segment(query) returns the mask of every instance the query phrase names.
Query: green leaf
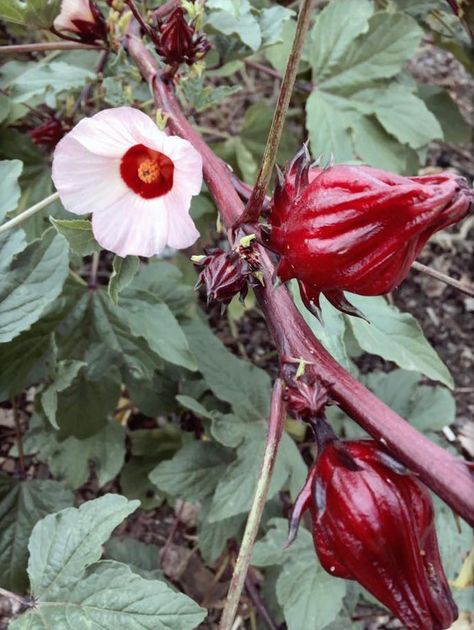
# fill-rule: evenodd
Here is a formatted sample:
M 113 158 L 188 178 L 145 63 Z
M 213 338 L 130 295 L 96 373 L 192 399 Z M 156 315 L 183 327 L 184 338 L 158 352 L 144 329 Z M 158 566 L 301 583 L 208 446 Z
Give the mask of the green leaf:
M 44 389 L 41 395 L 41 403 L 44 411 L 47 418 L 54 428 L 59 429 L 56 419 L 56 415 L 58 402 L 58 393 L 68 388 L 72 383 L 78 374 L 80 370 L 87 363 L 71 360 L 73 361 L 62 361 L 57 364 L 53 382 Z
M 333 91 L 349 90 L 353 91 L 358 86 L 363 86 L 377 79 L 386 79 L 392 77 L 400 71 L 405 63 L 414 53 L 420 42 L 423 32 L 414 19 L 404 14 L 398 13 L 385 13 L 381 12 L 373 15 L 369 21 L 369 31 L 352 42 L 350 46 L 337 64 L 333 65 L 331 74 L 318 83 L 318 76 L 313 76 L 321 89 Z
M 216 522 L 209 522 L 207 516 L 210 505 L 210 498 L 202 499 L 198 519 L 198 532 L 199 548 L 202 556 L 207 564 L 212 565 L 219 557 L 224 550 L 226 546 L 227 541 L 232 538 L 238 538 L 240 531 L 246 520 L 246 515 L 242 514 Z
M 44 234 L 43 238 L 32 243 L 16 257 L 7 273 L 0 291 L 0 342 L 9 341 L 38 320 L 47 306 L 58 296 L 62 288 L 68 272 L 68 254 L 66 240 L 51 229 Z
M 316 337 L 337 361 L 347 369 L 352 370 L 353 366 L 346 349 L 344 339 L 346 328 L 346 323 L 343 314 L 332 306 L 322 294 L 320 302 L 321 306 L 322 322 L 309 312 L 302 302 L 297 284 L 292 281 L 292 292 L 295 304 Z
M 314 556 L 314 549 L 308 549 L 307 553 L 294 560 L 284 564 L 276 585 L 276 591 L 278 600 L 283 609 L 288 630 L 301 630 L 304 626 L 316 630 L 321 630 L 336 618 L 342 607 L 344 597 L 346 593 L 346 584 L 344 580 L 335 579 L 323 570 Z
M 209 442 L 193 441 L 183 446 L 171 460 L 161 463 L 150 473 L 149 478 L 159 490 L 172 496 L 190 500 L 198 499 L 211 495 L 223 474 L 230 460 L 229 452 L 220 447 Z
M 183 274 L 175 265 L 162 260 L 150 259 L 147 265 L 144 265 L 135 278 L 133 284 L 133 289 L 143 289 L 155 296 L 161 301 L 165 302 L 177 317 L 188 313 L 191 306 L 195 304 L 194 296 L 194 292 L 191 286 L 185 283 Z M 194 197 L 195 200 L 200 197 Z
M 70 630 L 81 628 L 94 627 L 106 630 L 115 630 L 119 628 L 138 628 L 146 630 L 191 630 L 197 627 L 208 613 L 186 596 L 173 590 L 162 581 L 146 579 L 135 574 L 125 565 L 115 561 L 103 561 L 92 565 L 83 579 L 67 589 L 63 588 L 55 597 L 45 601 L 40 598 L 36 603 L 35 609 L 23 616 L 12 625 L 12 630 L 45 630 L 51 628 Z
M 467 124 L 458 107 L 447 92 L 433 86 L 427 86 L 423 85 L 419 87 L 419 95 L 424 101 L 429 110 L 433 113 L 439 122 L 442 128 L 444 139 L 447 143 L 460 144 L 465 143 L 472 135 L 473 131 L 471 126 Z
M 343 605 L 343 599 L 346 593 L 346 581 L 335 579 L 324 571 L 317 560 L 311 535 L 305 528 L 301 527 L 297 538 L 290 548 L 285 548 L 288 534 L 288 525 L 286 519 L 274 518 L 268 523 L 271 527 L 263 538 L 255 544 L 252 559 L 252 564 L 265 567 L 277 564 L 282 566 L 276 585 L 277 598 L 284 611 L 286 622 L 290 630 L 299 630 L 306 627 L 321 630 L 336 618 Z
M 263 154 L 268 134 L 273 116 L 273 109 L 262 103 L 256 103 L 247 108 L 240 132 L 240 139 L 247 150 L 251 152 L 255 159 L 259 161 Z M 277 155 L 277 160 L 282 163 L 293 157 L 297 149 L 297 141 L 292 133 L 287 128 L 283 132 Z
M 163 502 L 164 498 L 157 490 L 149 478 L 150 473 L 154 468 L 157 463 L 149 458 L 137 457 L 131 457 L 125 464 L 120 475 L 120 485 L 122 494 L 129 499 L 138 499 L 141 505 L 144 510 L 151 510 L 160 506 Z
M 438 121 L 421 99 L 416 96 L 405 86 L 398 84 L 394 84 L 388 87 L 367 89 L 356 93 L 351 97 L 359 102 L 366 104 L 366 113 L 374 114 L 388 133 L 396 137 L 400 143 L 407 144 L 414 149 L 419 149 L 434 140 L 443 138 L 443 132 Z
M 138 502 L 129 502 L 124 497 L 109 494 L 81 505 L 79 509 L 70 508 L 49 516 L 38 523 L 33 530 L 29 544 L 30 556 L 28 568 L 35 603 L 35 607 L 19 618 L 11 627 L 17 629 L 74 628 L 83 628 L 91 625 L 108 630 L 119 628 L 144 628 L 152 630 L 191 630 L 201 622 L 206 612 L 185 596 L 172 590 L 163 582 L 143 578 L 135 574 L 123 563 L 112 561 L 98 561 L 102 553 L 102 546 L 107 540 L 115 527 L 137 508 Z
M 318 14 L 313 28 L 311 32 L 311 44 L 309 56 L 315 79 L 319 82 L 331 75 L 341 62 L 343 63 L 348 48 L 354 39 L 368 30 L 369 26 L 369 19 L 373 12 L 373 4 L 367 0 L 333 0 Z
M 270 46 L 278 42 L 283 41 L 283 30 L 285 25 L 294 15 L 294 11 L 280 5 L 275 5 L 262 9 L 259 18 L 259 23 L 261 31 L 263 46 Z
M 256 18 L 249 12 L 243 12 L 238 15 L 234 15 L 230 12 L 223 10 L 218 10 L 210 13 L 207 17 L 206 26 L 210 26 L 215 30 L 226 35 L 230 35 L 234 34 L 238 36 L 241 41 L 254 51 L 257 51 L 261 44 L 262 38 L 259 24 Z
M 147 298 L 140 300 L 140 295 L 136 295 L 127 301 L 126 308 L 122 313 L 126 318 L 131 331 L 134 335 L 145 339 L 152 351 L 170 363 L 184 367 L 192 371 L 196 370 L 196 363 L 182 328 L 171 311 L 166 304 L 149 302 Z
M 92 225 L 90 221 L 81 219 L 75 220 L 69 220 L 57 219 L 50 217 L 51 222 L 58 232 L 64 236 L 67 240 L 71 250 L 81 256 L 85 256 L 100 251 L 100 247 L 95 240 L 92 230 Z
M 403 174 L 407 173 L 409 159 L 416 155 L 413 150 L 406 146 L 402 146 L 394 137 L 387 133 L 382 126 L 374 116 L 360 116 L 352 121 L 354 148 L 356 156 L 369 165 Z
M 25 62 L 9 61 L 1 69 L 1 73 L 11 77 L 11 81 L 8 82 L 12 98 L 15 103 L 24 103 L 36 96 L 44 96 L 49 107 L 56 107 L 56 96 L 64 92 L 69 92 L 82 87 L 86 82 L 95 79 L 94 73 L 84 68 L 61 61 L 53 61 L 47 64 L 35 62 Z
M 336 162 L 343 162 L 351 160 L 353 155 L 352 143 L 349 128 L 354 115 L 350 116 L 336 106 L 332 100 L 331 95 L 319 90 L 315 90 L 311 93 L 306 102 L 306 127 L 308 131 L 313 156 L 322 155 L 328 160 L 332 154 Z
M 2 195 L 0 199 L 0 222 L 3 221 L 7 213 L 15 209 L 17 206 L 21 193 L 18 181 L 23 169 L 23 163 L 19 160 L 0 160 L 0 180 L 2 183 Z
M 419 373 L 400 370 L 395 370 L 389 373 L 382 373 L 374 372 L 367 375 L 364 379 L 367 386 L 384 402 L 418 429 L 425 432 L 442 430 L 445 426 L 451 424 L 455 418 L 455 402 L 451 393 L 443 387 L 419 385 L 420 377 Z
M 11 105 L 9 97 L 3 94 L 0 94 L 0 123 L 4 123 L 3 122 L 8 116 L 11 110 Z
M 6 271 L 10 265 L 15 256 L 23 250 L 27 245 L 24 231 L 20 229 L 6 232 L 0 235 L 0 272 Z
M 126 517 L 137 509 L 139 501 L 130 501 L 119 495 L 108 494 L 97 499 L 84 503 L 78 508 L 68 508 L 44 518 L 34 527 L 29 544 L 30 558 L 27 566 L 33 594 L 42 601 L 54 601 L 55 595 L 63 589 L 73 586 L 83 575 L 88 566 L 98 561 L 102 553 L 102 546 L 108 539 L 113 531 Z
M 110 298 L 114 304 L 118 303 L 120 292 L 130 284 L 140 268 L 140 259 L 136 256 L 127 256 L 125 259 L 118 256 L 114 256 L 113 263 L 113 271 L 110 277 L 107 290 Z
M 53 23 L 55 17 L 59 14 L 61 5 L 61 0 L 28 0 L 25 12 L 25 23 L 34 27 L 48 29 Z
M 0 344 L 0 351 L 2 359 L 0 363 L 0 401 L 8 400 L 36 381 L 47 378 L 50 370 L 50 363 L 54 362 L 52 338 L 48 331 L 44 332 L 44 327 L 36 325 L 30 330 L 23 333 L 8 343 Z
M 221 444 L 228 447 L 235 448 L 241 443 L 245 436 L 247 428 L 245 422 L 239 417 L 232 414 L 221 414 L 214 412 L 211 425 L 211 433 L 213 438 Z
M 250 509 L 261 467 L 265 445 L 266 425 L 262 423 L 248 423 L 246 437 L 237 449 L 237 459 L 229 466 L 219 480 L 208 515 L 209 522 L 216 522 L 246 512 Z M 290 480 L 290 490 L 293 497 L 301 488 L 307 472 L 300 455 L 290 437 L 284 433 L 280 446 L 267 499 L 269 500 Z
M 25 4 L 19 0 L 0 0 L 0 18 L 6 21 L 21 25 L 24 25 Z
M 224 100 L 233 94 L 238 92 L 242 89 L 241 86 L 225 86 L 205 85 L 203 76 L 189 76 L 180 82 L 179 89 L 194 110 L 201 112 L 218 103 Z
M 59 393 L 57 401 L 56 421 L 59 426 L 59 434 L 60 440 L 70 436 L 82 439 L 87 438 L 97 433 L 107 424 L 109 416 L 115 411 L 120 393 L 121 381 L 117 368 L 113 365 L 107 373 L 103 374 L 101 378 L 90 378 L 90 369 L 81 371 L 71 384 Z
M 442 362 L 439 356 L 426 339 L 417 321 L 409 313 L 401 313 L 397 308 L 390 306 L 383 297 L 363 297 L 348 293 L 348 300 L 365 315 L 370 323 L 359 318 L 351 317 L 347 318 L 357 342 L 363 350 L 372 354 L 376 354 L 387 360 L 395 362 L 398 366 L 406 370 L 417 371 L 432 379 L 437 380 L 449 387 L 453 388 L 453 380 L 447 368 Z
M 104 553 L 106 558 L 128 565 L 133 573 L 147 579 L 160 579 L 164 576 L 160 566 L 160 562 L 159 557 L 160 549 L 157 545 L 147 544 L 130 537 L 113 537 L 104 545 Z
M 231 404 L 237 415 L 245 419 L 256 420 L 266 418 L 268 414 L 271 385 L 269 376 L 262 370 L 245 361 L 239 359 L 230 352 L 226 348 L 203 322 L 195 320 L 183 326 L 190 345 L 191 350 L 196 358 L 199 369 L 214 394 L 220 399 Z
M 290 53 L 296 30 L 296 22 L 293 20 L 289 20 L 283 24 L 281 35 L 281 42 L 272 45 L 266 48 L 262 52 L 265 57 L 276 70 L 283 74 L 285 71 L 288 59 Z
M 46 515 L 56 510 L 72 505 L 74 500 L 73 494 L 57 481 L 43 480 L 31 480 L 19 482 L 0 472 L 0 586 L 10 590 L 23 593 L 28 589 L 28 579 L 26 571 L 28 554 L 27 550 L 28 540 L 35 524 Z
M 123 427 L 115 421 L 109 421 L 106 426 L 97 433 L 88 438 L 81 440 L 74 437 L 70 437 L 61 442 L 56 442 L 56 446 L 49 458 L 49 464 L 52 474 L 58 479 L 64 479 L 71 488 L 75 489 L 83 485 L 89 479 L 89 466 L 93 463 L 99 489 L 113 479 L 120 471 L 123 465 L 125 457 L 125 432 Z

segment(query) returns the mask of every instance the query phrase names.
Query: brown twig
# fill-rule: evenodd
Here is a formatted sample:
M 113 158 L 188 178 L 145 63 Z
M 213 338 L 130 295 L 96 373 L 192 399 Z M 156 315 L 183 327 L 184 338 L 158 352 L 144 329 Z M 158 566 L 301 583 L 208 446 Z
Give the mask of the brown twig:
M 468 295 L 474 297 L 474 285 L 465 283 L 455 279 L 450 276 L 430 267 L 423 264 L 417 261 L 412 263 L 412 268 L 455 288 Z
M 226 602 L 218 630 L 230 630 L 233 624 L 249 566 L 254 545 L 267 497 L 277 453 L 282 434 L 286 408 L 282 399 L 283 383 L 278 377 L 274 385 L 268 426 L 268 430 L 263 460 L 252 505 L 249 514 L 241 545 L 230 584 Z
M 80 42 L 66 41 L 53 41 L 51 42 L 44 42 L 24 44 L 0 46 L 0 54 L 6 54 L 40 52 L 49 52 L 57 50 L 74 50 L 78 49 L 85 50 L 99 50 L 104 48 L 101 46 L 90 44 L 84 44 Z
M 92 92 L 94 83 L 90 82 L 82 89 L 81 93 L 75 103 L 72 109 L 71 115 L 74 116 L 78 110 L 86 105 L 89 98 Z M 96 75 L 102 72 L 106 66 L 109 55 L 109 50 L 103 50 L 94 69 L 94 72 Z
M 245 60 L 244 62 L 246 66 L 260 72 L 272 77 L 281 81 L 283 80 L 283 76 L 281 73 L 274 69 L 261 63 L 250 60 Z M 309 82 L 295 81 L 294 87 L 299 90 L 303 92 L 310 93 L 313 91 L 313 85 Z
M 262 600 L 253 580 L 252 576 L 252 572 L 250 569 L 245 580 L 245 585 L 246 589 L 254 604 L 259 614 L 270 630 L 278 630 L 276 625 L 269 613 L 263 601 Z
M 17 440 L 18 454 L 18 459 L 21 478 L 25 478 L 26 472 L 24 452 L 23 446 L 22 435 L 22 431 L 20 422 L 18 405 L 15 397 L 13 397 L 11 401 L 15 426 L 16 436 Z
M 251 223 L 257 220 L 270 182 L 283 129 L 297 73 L 306 34 L 309 28 L 311 13 L 313 5 L 313 0 L 302 0 L 298 17 L 295 36 L 282 82 L 269 133 L 253 191 L 242 216 L 238 219 L 237 223 Z
M 421 434 L 340 366 L 315 337 L 284 286 L 273 289 L 274 266 L 264 248 L 257 247 L 265 285 L 254 290 L 280 355 L 302 358 L 308 362 L 306 367 L 309 377 L 318 378 L 330 384 L 331 396 L 347 414 L 373 437 L 384 443 L 399 461 L 417 473 L 422 481 L 427 485 L 470 524 L 474 526 L 474 482 L 463 460 L 454 456 Z M 131 31 L 127 36 L 127 47 L 145 79 L 153 88 L 156 105 L 169 115 L 169 126 L 172 132 L 182 136 L 192 143 L 201 154 L 203 161 L 204 177 L 224 223 L 229 231 L 242 214 L 244 206 L 232 184 L 229 170 L 187 121 L 174 94 L 172 85 L 161 80 L 155 60 L 139 38 Z

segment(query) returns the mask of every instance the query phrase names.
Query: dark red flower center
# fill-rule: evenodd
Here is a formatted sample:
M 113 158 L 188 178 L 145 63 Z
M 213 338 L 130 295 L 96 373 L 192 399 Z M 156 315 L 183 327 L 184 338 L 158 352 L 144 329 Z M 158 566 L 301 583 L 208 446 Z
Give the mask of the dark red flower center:
M 126 185 L 136 193 L 145 199 L 149 199 L 161 196 L 165 194 L 171 190 L 173 184 L 174 164 L 167 156 L 160 152 L 147 147 L 141 144 L 137 144 L 128 149 L 121 159 L 120 170 L 121 176 Z

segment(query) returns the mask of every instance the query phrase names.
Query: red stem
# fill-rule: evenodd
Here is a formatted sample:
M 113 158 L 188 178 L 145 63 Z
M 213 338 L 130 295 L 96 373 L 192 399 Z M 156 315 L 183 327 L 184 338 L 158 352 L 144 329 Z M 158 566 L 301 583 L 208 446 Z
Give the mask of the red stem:
M 285 286 L 273 289 L 274 266 L 263 248 L 259 248 L 261 266 L 265 281 L 265 287 L 257 288 L 255 292 L 280 355 L 302 358 L 311 363 L 306 368 L 309 372 L 330 384 L 331 395 L 348 415 L 376 439 L 384 443 L 400 462 L 419 474 L 419 478 L 470 524 L 474 526 L 474 481 L 464 461 L 455 457 L 422 435 L 348 373 L 324 348 L 315 337 L 294 304 Z M 229 230 L 242 214 L 244 206 L 232 184 L 230 171 L 186 120 L 175 97 L 171 84 L 162 80 L 158 73 L 157 62 L 139 39 L 131 31 L 127 37 L 128 49 L 144 77 L 153 87 L 156 104 L 170 115 L 169 124 L 172 131 L 190 141 L 203 157 L 205 180 L 219 210 L 222 220 Z

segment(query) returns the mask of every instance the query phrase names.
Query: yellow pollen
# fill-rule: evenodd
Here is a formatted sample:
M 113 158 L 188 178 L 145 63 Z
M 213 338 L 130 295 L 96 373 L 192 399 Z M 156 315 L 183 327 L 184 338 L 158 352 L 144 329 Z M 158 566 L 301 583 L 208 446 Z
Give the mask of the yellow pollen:
M 158 178 L 160 174 L 160 170 L 159 166 L 156 161 L 151 159 L 147 159 L 140 163 L 138 170 L 138 177 L 144 182 L 148 184 L 155 182 Z

